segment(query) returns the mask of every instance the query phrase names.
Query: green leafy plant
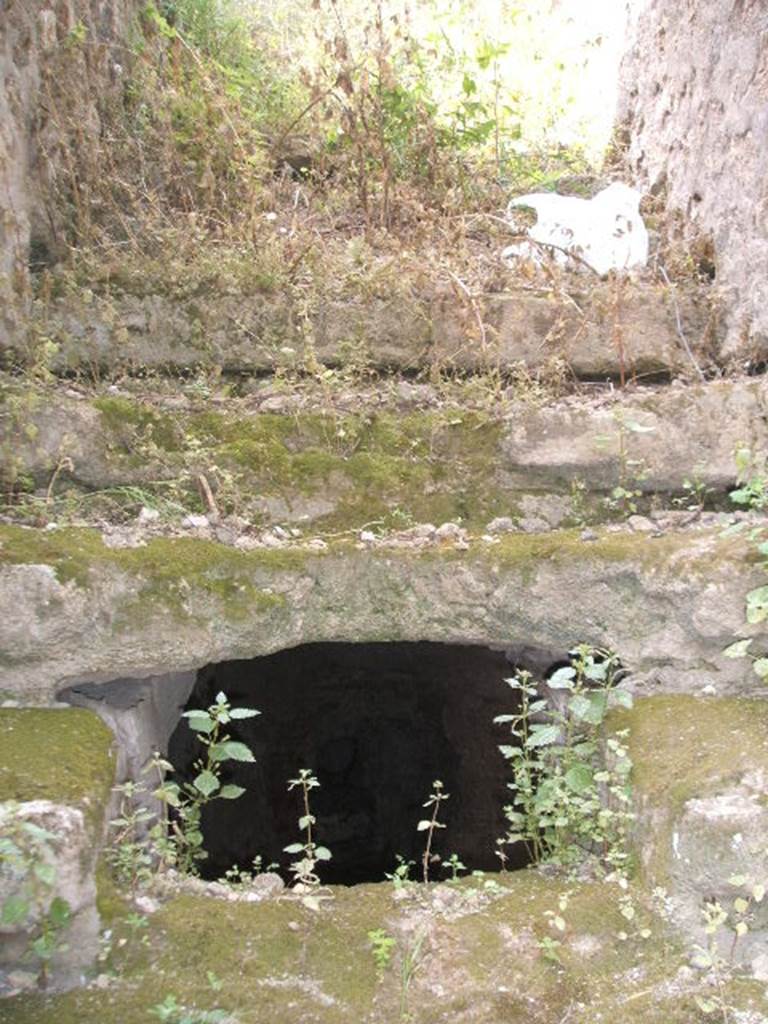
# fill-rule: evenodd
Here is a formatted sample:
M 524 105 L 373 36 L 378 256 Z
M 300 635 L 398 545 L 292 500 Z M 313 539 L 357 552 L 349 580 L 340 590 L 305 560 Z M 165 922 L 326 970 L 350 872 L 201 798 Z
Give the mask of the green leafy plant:
M 467 871 L 466 865 L 460 859 L 456 853 L 452 853 L 449 857 L 443 860 L 442 866 L 443 870 L 450 872 L 450 881 L 454 882 L 458 881 L 461 873 Z
M 298 828 L 304 835 L 303 841 L 291 844 L 284 848 L 284 852 L 301 856 L 290 864 L 290 869 L 294 877 L 294 884 L 312 888 L 319 886 L 320 880 L 316 872 L 318 863 L 331 860 L 332 854 L 326 847 L 317 845 L 314 840 L 313 827 L 317 821 L 311 811 L 309 794 L 312 789 L 319 788 L 320 784 L 310 769 L 300 769 L 297 777 L 288 781 L 288 791 L 298 788 L 301 792 L 302 810 L 303 812 L 298 820 Z
M 728 919 L 727 912 L 717 900 L 706 903 L 702 910 L 702 914 L 707 942 L 705 946 L 697 945 L 692 958 L 692 965 L 704 973 L 710 984 L 706 989 L 695 994 L 694 998 L 700 1010 L 707 1015 L 718 1014 L 723 1024 L 730 1024 L 730 1008 L 725 986 L 731 972 L 731 964 L 720 954 L 718 936 L 725 926 Z
M 164 1024 L 236 1024 L 236 1019 L 225 1011 L 220 1009 L 208 1010 L 191 1009 L 179 1003 L 176 995 L 168 994 L 163 1001 L 150 1008 L 149 1014 Z
M 223 768 L 228 762 L 251 763 L 255 760 L 249 746 L 231 738 L 225 727 L 233 721 L 251 719 L 261 713 L 255 709 L 231 706 L 225 694 L 220 691 L 210 708 L 187 711 L 183 715 L 205 751 L 203 756 L 194 762 L 195 775 L 191 780 L 179 783 L 167 777 L 174 771 L 173 764 L 156 752 L 142 774 L 157 776 L 154 786 L 143 779 L 130 780 L 115 787 L 120 796 L 118 816 L 109 823 L 114 834 L 106 855 L 118 881 L 133 888 L 150 882 L 155 873 L 172 866 L 184 873 L 196 874 L 198 865 L 207 855 L 203 847 L 201 820 L 203 808 L 213 799 L 238 799 L 245 791 L 243 787 L 222 781 Z M 150 806 L 153 800 L 159 806 L 160 812 Z
M 391 961 L 396 940 L 383 929 L 376 929 L 368 932 L 367 936 L 372 949 L 372 954 L 378 975 L 381 976 L 385 972 Z
M 612 652 L 599 651 L 582 644 L 573 651 L 570 664 L 556 671 L 545 683 L 550 691 L 563 691 L 565 698 L 562 710 L 553 707 L 528 672 L 521 672 L 506 682 L 519 698 L 519 709 L 514 713 L 495 717 L 495 723 L 508 725 L 515 744 L 499 746 L 502 754 L 511 764 L 513 778 L 508 785 L 514 794 L 512 803 L 504 809 L 510 829 L 495 848 L 504 865 L 503 846 L 523 842 L 533 862 L 575 863 L 588 853 L 597 856 L 607 868 L 622 869 L 628 859 L 628 831 L 634 816 L 631 810 L 629 779 L 631 764 L 623 734 L 603 736 L 605 718 L 611 705 L 631 706 L 631 694 L 616 688 L 621 675 L 618 660 Z
M 257 710 L 243 707 L 233 708 L 224 693 L 220 691 L 212 705 L 205 709 L 190 710 L 183 714 L 204 750 L 204 755 L 194 763 L 195 776 L 192 780 L 180 784 L 166 782 L 154 793 L 165 803 L 176 809 L 177 817 L 172 823 L 176 865 L 183 872 L 194 873 L 198 863 L 207 856 L 204 849 L 201 822 L 202 810 L 213 799 L 238 799 L 245 791 L 244 787 L 222 781 L 223 766 L 228 762 L 251 763 L 256 760 L 247 744 L 232 739 L 224 728 L 233 721 L 250 719 L 260 714 Z
M 440 860 L 439 855 L 433 853 L 432 849 L 435 833 L 439 829 L 443 829 L 447 826 L 438 820 L 439 816 L 441 803 L 449 799 L 449 794 L 443 793 L 443 783 L 439 780 L 434 780 L 432 792 L 422 806 L 427 809 L 431 808 L 431 814 L 429 818 L 420 820 L 417 826 L 417 831 L 426 831 L 426 843 L 422 858 L 422 864 L 423 880 L 425 884 L 429 882 L 429 865 L 434 860 Z
M 7 893 L 0 907 L 0 926 L 23 929 L 29 935 L 28 956 L 37 962 L 37 980 L 40 988 L 46 988 L 49 980 L 51 962 L 55 955 L 67 949 L 64 933 L 71 918 L 71 908 L 66 900 L 55 894 L 56 877 L 55 860 L 58 837 L 46 829 L 17 815 L 14 805 L 6 807 L 3 824 L 3 834 L 0 838 L 0 878 Z
M 768 505 L 768 474 L 764 460 L 757 457 L 750 448 L 742 445 L 735 452 L 739 486 L 730 496 L 731 500 L 749 510 L 763 512 Z M 723 654 L 732 659 L 747 658 L 751 660 L 754 673 L 763 681 L 768 681 L 768 655 L 752 651 L 755 638 L 744 638 L 734 642 L 724 649 Z M 768 572 L 768 535 L 764 526 L 738 522 L 723 532 L 727 537 L 747 531 L 747 538 L 762 561 L 762 568 Z M 768 585 L 764 584 L 749 591 L 745 599 L 745 617 L 748 625 L 756 625 L 768 620 Z
M 570 892 L 559 893 L 557 909 L 544 911 L 544 916 L 550 928 L 554 931 L 555 935 L 547 934 L 538 939 L 537 945 L 545 959 L 557 965 L 561 965 L 560 951 L 562 947 L 562 941 L 555 936 L 562 935 L 566 932 L 567 926 L 565 915 L 567 911 L 570 897 Z
M 617 462 L 617 482 L 604 500 L 607 509 L 625 516 L 638 512 L 638 501 L 642 498 L 643 492 L 639 486 L 648 474 L 648 467 L 644 459 L 637 457 L 632 450 L 632 438 L 653 432 L 655 428 L 626 417 L 623 410 L 617 409 L 612 413 L 616 428 L 615 434 L 598 436 L 596 440 L 600 446 L 614 448 Z
M 148 823 L 154 820 L 154 815 L 140 800 L 149 792 L 143 782 L 130 780 L 113 788 L 120 796 L 118 814 L 108 825 L 114 832 L 105 855 L 117 880 L 122 884 L 135 888 L 147 882 L 152 877 L 154 857 L 147 834 Z
M 698 512 L 704 509 L 708 497 L 712 494 L 713 489 L 705 484 L 697 474 L 689 478 L 684 478 L 682 486 L 682 494 L 672 499 L 672 504 L 691 512 Z
M 241 869 L 236 863 L 226 871 L 222 880 L 235 889 L 249 885 L 255 877 L 265 872 L 269 872 L 276 871 L 280 866 L 275 862 L 271 862 L 264 867 L 263 864 L 263 859 L 261 855 L 256 855 L 252 860 L 250 869 Z
M 402 855 L 396 854 L 396 866 L 391 873 L 385 873 L 385 879 L 391 881 L 395 890 L 400 890 L 413 883 L 410 876 L 412 869 L 416 866 L 413 860 L 406 861 Z

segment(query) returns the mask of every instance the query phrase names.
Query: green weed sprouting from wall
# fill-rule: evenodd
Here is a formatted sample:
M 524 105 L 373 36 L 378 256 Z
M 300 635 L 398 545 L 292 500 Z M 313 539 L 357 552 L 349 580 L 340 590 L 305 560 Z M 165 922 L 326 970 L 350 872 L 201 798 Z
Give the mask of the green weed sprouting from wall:
M 633 819 L 629 783 L 631 762 L 623 733 L 605 735 L 605 720 L 611 706 L 632 707 L 631 694 L 617 688 L 621 675 L 617 655 L 581 645 L 573 652 L 571 664 L 556 671 L 542 686 L 523 670 L 506 681 L 520 702 L 516 712 L 495 717 L 494 722 L 508 726 L 514 742 L 499 747 L 512 768 L 512 779 L 508 784 L 514 798 L 505 809 L 509 832 L 497 843 L 497 854 L 505 864 L 507 847 L 523 843 L 532 862 L 571 865 L 593 854 L 608 870 L 625 871 L 628 859 L 628 835 Z M 545 690 L 560 692 L 563 698 L 561 710 L 553 706 Z
M 60 838 L 49 830 L 18 815 L 11 804 L 4 812 L 3 834 L 0 838 L 0 880 L 6 894 L 0 907 L 0 924 L 3 928 L 22 929 L 28 936 L 28 958 L 37 965 L 37 977 L 39 988 L 46 988 L 49 979 L 51 962 L 55 955 L 66 950 L 64 932 L 71 919 L 71 909 L 67 900 L 55 894 L 56 884 L 55 857 Z
M 732 501 L 745 510 L 763 513 L 768 507 L 768 470 L 764 456 L 758 456 L 746 444 L 736 448 L 735 457 L 739 486 L 730 495 Z M 764 682 L 768 681 L 768 655 L 751 651 L 756 638 L 738 639 L 723 650 L 725 657 L 733 659 L 747 658 L 751 660 L 754 673 Z M 761 566 L 768 573 L 768 526 L 738 522 L 724 531 L 726 537 L 746 532 L 747 538 L 756 554 L 762 559 Z M 768 584 L 763 584 L 747 592 L 745 600 L 745 622 L 752 627 L 768 620 Z
M 232 707 L 224 693 L 220 692 L 208 709 L 194 709 L 183 713 L 204 751 L 194 763 L 194 778 L 180 783 L 167 778 L 174 766 L 157 754 L 148 765 L 148 771 L 158 773 L 158 784 L 154 788 L 138 780 L 132 780 L 115 787 L 121 798 L 119 814 L 110 824 L 115 833 L 107 857 L 119 881 L 134 887 L 150 880 L 154 872 L 172 865 L 183 873 L 196 874 L 199 864 L 207 855 L 203 845 L 202 810 L 214 799 L 236 800 L 246 792 L 243 787 L 222 781 L 222 771 L 227 762 L 252 763 L 255 759 L 247 744 L 232 739 L 226 729 L 231 722 L 253 718 L 261 713 L 253 708 Z M 159 802 L 162 809 L 160 817 L 147 808 L 146 802 L 149 797 Z

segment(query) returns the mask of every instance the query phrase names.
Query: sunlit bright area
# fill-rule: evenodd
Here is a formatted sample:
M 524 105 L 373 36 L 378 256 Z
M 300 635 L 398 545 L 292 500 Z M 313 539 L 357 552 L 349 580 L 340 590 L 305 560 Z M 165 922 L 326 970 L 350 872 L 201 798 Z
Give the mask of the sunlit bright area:
M 289 0 L 277 4 L 262 0 L 234 0 L 231 8 L 252 26 L 259 46 L 267 44 L 308 83 L 328 55 L 338 59 L 343 49 L 356 70 L 373 60 L 377 66 L 369 71 L 389 70 L 400 85 L 406 85 L 435 106 L 441 122 L 476 142 L 486 142 L 501 165 L 509 154 L 554 146 L 576 148 L 593 166 L 600 161 L 611 134 L 615 112 L 618 70 L 628 18 L 625 0 L 414 0 L 393 0 L 377 4 L 352 0 Z M 197 0 L 202 13 L 206 0 Z

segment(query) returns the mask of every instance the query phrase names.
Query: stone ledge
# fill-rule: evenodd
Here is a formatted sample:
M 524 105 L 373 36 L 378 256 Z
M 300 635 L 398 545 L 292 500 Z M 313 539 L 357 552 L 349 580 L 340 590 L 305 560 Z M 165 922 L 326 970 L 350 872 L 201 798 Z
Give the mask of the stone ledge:
M 5 665 L 4 684 L 11 697 L 47 703 L 68 683 L 181 671 L 224 660 L 249 657 L 312 641 L 424 640 L 507 645 L 521 643 L 561 649 L 577 642 L 613 647 L 636 676 L 640 689 L 696 692 L 712 684 L 720 694 L 749 692 L 755 685 L 748 664 L 723 658 L 721 651 L 743 628 L 743 594 L 763 579 L 744 542 L 705 532 L 669 534 L 655 539 L 644 534 L 607 533 L 583 542 L 576 531 L 506 536 L 494 544 L 477 540 L 461 551 L 449 542 L 431 550 L 364 550 L 340 541 L 321 554 L 306 548 L 241 552 L 209 541 L 162 537 L 135 548 L 107 549 L 96 530 L 40 530 L 0 527 L 0 655 Z

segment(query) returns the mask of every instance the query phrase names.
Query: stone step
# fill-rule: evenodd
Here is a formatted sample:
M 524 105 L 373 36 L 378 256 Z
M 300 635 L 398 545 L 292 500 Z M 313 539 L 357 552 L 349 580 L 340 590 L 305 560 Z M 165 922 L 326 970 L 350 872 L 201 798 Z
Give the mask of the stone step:
M 385 396 L 367 406 L 368 393 L 344 392 L 344 403 L 306 401 L 291 392 L 235 398 L 221 394 L 197 401 L 188 394 L 137 394 L 112 388 L 98 392 L 21 389 L 7 385 L 0 436 L 7 482 L 17 479 L 43 496 L 81 495 L 118 488 L 139 489 L 126 497 L 135 505 L 144 490 L 149 506 L 161 499 L 189 512 L 200 510 L 199 488 L 210 487 L 218 511 L 240 515 L 260 523 L 297 524 L 319 530 L 355 529 L 377 520 L 390 527 L 457 519 L 477 530 L 500 515 L 532 530 L 602 521 L 617 513 L 647 510 L 652 498 L 663 504 L 728 506 L 727 491 L 736 484 L 735 448 L 746 447 L 758 454 L 767 448 L 766 383 L 756 378 L 566 398 L 540 407 L 524 401 L 505 403 L 490 411 L 442 403 L 430 392 L 421 407 L 407 407 Z M 96 503 L 92 515 L 103 519 L 105 510 Z M 88 519 L 88 510 L 81 503 L 76 517 Z M 611 496 L 617 486 L 628 493 L 622 497 Z M 419 386 L 407 385 L 411 398 Z
M 365 367 L 403 372 L 435 367 L 468 371 L 525 369 L 534 373 L 552 372 L 555 363 L 577 379 L 659 378 L 695 373 L 681 333 L 702 368 L 716 363 L 720 334 L 708 289 L 690 282 L 683 291 L 648 281 L 593 281 L 573 274 L 550 287 L 532 286 L 474 295 L 443 286 L 419 293 L 334 294 L 332 288 L 307 303 L 292 299 L 289 292 L 275 293 L 218 288 L 214 279 L 205 289 L 182 295 L 142 290 L 141 279 L 76 288 L 37 307 L 37 337 L 53 344 L 45 359 L 54 372 L 109 373 L 150 369 L 175 372 L 200 366 L 217 367 L 226 373 L 257 374 L 319 365 Z M 0 341 L 0 352 L 7 362 L 40 360 L 41 347 L 17 340 Z
M 724 658 L 721 650 L 743 631 L 744 593 L 764 580 L 764 570 L 753 562 L 750 546 L 738 537 L 724 538 L 719 531 L 677 531 L 655 538 L 626 531 L 602 531 L 589 541 L 575 530 L 540 535 L 508 535 L 494 544 L 479 538 L 462 547 L 451 540 L 427 549 L 375 549 L 339 540 L 319 551 L 307 544 L 280 550 L 241 550 L 190 537 L 156 537 L 124 548 L 109 547 L 99 531 L 84 529 L 43 530 L 0 525 L 0 653 L 6 697 L 49 703 L 69 683 L 178 672 L 202 665 L 266 654 L 302 643 L 323 641 L 424 640 L 447 643 L 524 644 L 560 650 L 581 642 L 617 650 L 640 693 L 656 690 L 698 692 L 706 683 L 722 695 L 749 692 L 761 686 L 748 662 Z

